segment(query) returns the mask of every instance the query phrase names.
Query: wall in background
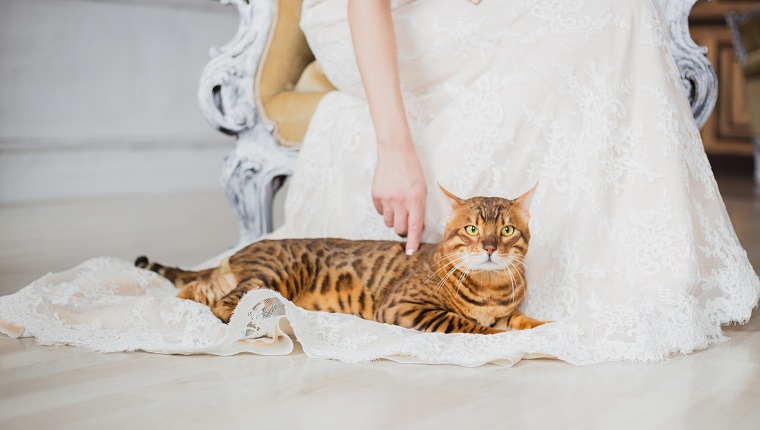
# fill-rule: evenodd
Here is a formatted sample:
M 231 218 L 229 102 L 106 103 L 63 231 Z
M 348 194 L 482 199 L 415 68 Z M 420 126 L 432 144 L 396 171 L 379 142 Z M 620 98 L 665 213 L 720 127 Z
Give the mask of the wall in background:
M 201 116 L 196 100 L 197 84 L 202 69 L 208 61 L 209 48 L 226 43 L 235 33 L 238 21 L 236 9 L 207 0 L 3 0 L 0 4 L 0 203 L 141 193 L 157 193 L 217 187 L 221 160 L 234 146 L 233 140 L 211 128 Z

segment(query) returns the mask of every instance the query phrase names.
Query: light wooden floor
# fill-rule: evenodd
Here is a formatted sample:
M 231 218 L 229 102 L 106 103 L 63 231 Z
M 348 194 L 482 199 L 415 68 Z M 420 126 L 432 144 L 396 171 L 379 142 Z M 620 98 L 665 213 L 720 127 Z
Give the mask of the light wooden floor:
M 147 255 L 153 259 L 184 265 L 197 264 L 235 244 L 237 239 L 237 224 L 221 190 L 189 194 L 144 196 L 51 202 L 35 204 L 0 205 L 0 295 L 12 293 L 50 271 L 58 271 L 73 267 L 87 259 L 101 255 L 113 256 L 132 261 L 139 255 Z
M 732 340 L 720 346 L 658 364 L 618 363 L 581 368 L 550 360 L 523 361 L 513 368 L 402 365 L 386 362 L 355 365 L 306 358 L 301 351 L 285 357 L 236 356 L 232 357 L 190 356 L 166 356 L 143 353 L 102 354 L 70 347 L 40 347 L 30 340 L 14 340 L 0 335 L 0 429 L 55 429 L 154 428 L 170 429 L 357 428 L 516 428 L 683 429 L 687 428 L 760 429 L 760 315 L 746 325 L 725 328 Z M 234 243 L 237 228 L 220 192 L 166 197 L 138 197 L 41 205 L 0 206 L 0 293 L 10 293 L 50 270 L 66 269 L 89 257 L 106 253 L 130 259 L 141 253 L 179 264 L 194 264 Z M 725 174 L 719 179 L 734 225 L 756 268 L 760 266 L 760 196 L 747 176 Z

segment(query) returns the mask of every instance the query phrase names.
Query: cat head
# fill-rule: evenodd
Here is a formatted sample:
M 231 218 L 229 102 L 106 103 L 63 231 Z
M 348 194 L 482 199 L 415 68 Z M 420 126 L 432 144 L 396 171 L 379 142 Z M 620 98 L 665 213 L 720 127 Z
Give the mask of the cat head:
M 441 189 L 450 201 L 453 210 L 446 227 L 442 245 L 444 254 L 450 256 L 449 261 L 455 261 L 460 268 L 471 273 L 485 271 L 500 271 L 521 266 L 521 262 L 527 252 L 530 239 L 529 222 L 530 217 L 529 208 L 536 186 L 516 199 L 512 200 L 495 197 L 475 197 L 465 200 L 454 195 L 439 185 Z

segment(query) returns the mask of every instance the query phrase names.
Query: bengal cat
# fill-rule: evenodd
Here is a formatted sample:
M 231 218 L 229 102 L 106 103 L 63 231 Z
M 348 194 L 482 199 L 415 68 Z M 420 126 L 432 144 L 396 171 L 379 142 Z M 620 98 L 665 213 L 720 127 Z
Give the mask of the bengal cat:
M 300 307 L 310 310 L 352 314 L 367 319 L 430 332 L 492 334 L 511 329 L 529 329 L 544 323 L 519 313 L 517 308 L 525 296 L 526 282 L 523 261 L 529 246 L 529 207 L 533 189 L 514 200 L 491 197 L 479 197 L 463 200 L 441 188 L 454 208 L 441 244 L 422 244 L 417 252 L 406 256 L 404 243 L 389 241 L 318 239 L 265 240 L 251 244 L 222 262 L 219 267 L 195 272 L 166 267 L 139 256 L 134 265 L 160 273 L 180 288 L 178 296 L 208 305 L 217 317 L 227 323 L 240 300 L 250 289 L 271 288 Z

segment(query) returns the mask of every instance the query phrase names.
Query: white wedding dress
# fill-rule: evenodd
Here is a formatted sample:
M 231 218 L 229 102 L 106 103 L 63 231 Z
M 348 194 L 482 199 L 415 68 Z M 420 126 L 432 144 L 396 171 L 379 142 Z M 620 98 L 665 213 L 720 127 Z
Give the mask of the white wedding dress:
M 555 322 L 530 330 L 490 336 L 426 334 L 342 315 L 303 311 L 268 290 L 247 294 L 229 326 L 220 323 L 202 305 L 174 298 L 172 286 L 153 274 L 112 259 L 96 259 L 66 273 L 47 276 L 14 295 L 0 298 L 0 328 L 8 334 L 35 336 L 40 343 L 80 345 L 104 351 L 141 350 L 168 353 L 288 353 L 292 347 L 291 339 L 279 334 L 292 330 L 309 356 L 358 361 L 386 358 L 402 361 L 462 364 L 513 363 L 523 357 L 550 356 L 578 365 L 618 360 L 656 361 L 725 341 L 720 325 L 747 321 L 758 302 L 760 284 L 731 226 L 687 102 L 677 68 L 669 52 L 668 32 L 653 0 L 485 0 L 477 7 L 464 0 L 405 0 L 393 2 L 402 88 L 415 144 L 428 181 L 424 241 L 440 240 L 448 206 L 436 185 L 437 181 L 461 197 L 480 195 L 515 197 L 539 182 L 531 210 L 532 240 L 526 262 L 529 289 L 523 308 L 531 316 Z M 375 159 L 373 126 L 354 57 L 347 20 L 347 0 L 305 0 L 301 23 L 310 45 L 329 79 L 339 88 L 321 100 L 305 138 L 286 203 L 286 224 L 272 237 L 326 237 L 398 239 L 376 213 L 369 195 Z

